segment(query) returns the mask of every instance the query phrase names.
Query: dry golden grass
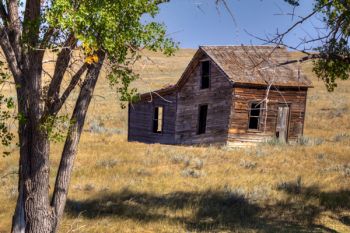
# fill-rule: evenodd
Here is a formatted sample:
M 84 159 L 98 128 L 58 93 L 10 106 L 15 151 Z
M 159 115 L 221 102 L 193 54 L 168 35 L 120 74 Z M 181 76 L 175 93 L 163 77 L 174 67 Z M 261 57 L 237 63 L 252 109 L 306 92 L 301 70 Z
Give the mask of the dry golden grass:
M 126 142 L 127 110 L 121 110 L 115 94 L 108 86 L 106 80 L 100 79 L 89 113 L 85 130 L 80 143 L 78 156 L 75 166 L 65 216 L 59 232 L 236 232 L 350 232 L 350 101 L 350 81 L 339 82 L 339 86 L 334 93 L 327 93 L 322 83 L 311 72 L 311 64 L 304 64 L 303 69 L 313 81 L 315 87 L 309 91 L 304 145 L 280 145 L 266 144 L 243 149 L 184 147 L 161 145 L 150 145 Z M 147 60 L 138 65 L 143 80 L 134 83 L 142 91 L 146 91 L 150 88 L 157 88 L 176 81 L 193 54 L 194 50 L 180 50 L 177 56 L 168 58 L 152 53 L 148 54 L 154 62 Z M 16 176 L 9 175 L 0 179 L 0 232 L 9 232 L 16 197 Z M 18 156 L 15 152 L 12 156 L 1 158 L 0 169 L 0 176 L 17 170 Z M 53 144 L 52 153 L 52 188 L 62 144 Z

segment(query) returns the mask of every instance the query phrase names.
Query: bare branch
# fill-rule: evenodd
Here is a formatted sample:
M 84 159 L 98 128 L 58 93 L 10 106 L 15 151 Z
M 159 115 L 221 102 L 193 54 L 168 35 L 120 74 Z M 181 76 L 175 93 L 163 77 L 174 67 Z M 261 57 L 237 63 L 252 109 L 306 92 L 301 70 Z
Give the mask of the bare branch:
M 76 44 L 76 40 L 73 34 L 71 34 L 67 39 L 64 46 L 65 46 L 58 55 L 52 80 L 49 86 L 47 97 L 46 109 L 50 109 L 51 108 L 51 104 L 57 100 L 59 95 L 60 89 L 64 75 L 68 67 L 70 62 L 72 49 L 74 48 Z
M 12 47 L 15 54 L 16 60 L 20 63 L 22 55 L 21 52 L 20 40 L 21 34 L 21 23 L 19 15 L 19 11 L 18 2 L 17 0 L 9 0 L 8 3 L 8 15 L 9 19 L 8 30 L 10 32 L 8 36 L 9 37 L 9 41 Z
M 55 114 L 60 110 L 62 106 L 65 102 L 71 93 L 79 82 L 81 77 L 85 71 L 86 71 L 88 66 L 86 65 L 88 64 L 84 63 L 77 72 L 73 75 L 69 84 L 65 91 L 63 93 L 61 97 L 55 101 L 49 114 Z
M 5 55 L 7 62 L 14 77 L 16 83 L 19 84 L 21 83 L 21 70 L 19 69 L 19 65 L 16 58 L 16 55 L 10 43 L 10 41 L 7 33 L 5 29 L 6 28 L 0 27 L 0 45 Z

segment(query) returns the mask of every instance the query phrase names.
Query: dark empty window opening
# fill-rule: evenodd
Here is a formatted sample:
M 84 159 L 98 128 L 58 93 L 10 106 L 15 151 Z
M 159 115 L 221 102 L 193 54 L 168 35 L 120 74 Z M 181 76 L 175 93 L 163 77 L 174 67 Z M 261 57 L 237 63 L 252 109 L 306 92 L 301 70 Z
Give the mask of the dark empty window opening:
M 164 110 L 163 112 L 163 107 L 156 107 L 154 108 L 153 125 L 153 132 L 156 133 L 162 133 L 163 129 L 163 116 Z
M 201 63 L 201 89 L 204 89 L 209 88 L 210 84 L 210 61 L 204 61 L 202 62 Z
M 249 124 L 248 128 L 251 129 L 255 130 L 259 130 L 259 126 L 261 111 L 261 103 L 251 103 L 250 105 L 249 120 Z
M 197 133 L 200 134 L 204 134 L 206 131 L 206 127 L 207 115 L 208 105 L 200 105 L 199 108 L 199 116 L 198 129 Z

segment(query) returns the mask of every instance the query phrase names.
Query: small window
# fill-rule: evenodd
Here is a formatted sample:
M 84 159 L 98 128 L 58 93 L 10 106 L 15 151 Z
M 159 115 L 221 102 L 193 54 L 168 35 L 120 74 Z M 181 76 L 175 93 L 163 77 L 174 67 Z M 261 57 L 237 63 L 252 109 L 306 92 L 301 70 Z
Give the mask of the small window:
M 249 118 L 249 127 L 247 128 L 255 130 L 259 130 L 260 115 L 261 111 L 261 103 L 251 103 L 250 107 Z
M 207 115 L 208 105 L 200 105 L 199 108 L 199 117 L 198 128 L 198 132 L 196 133 L 200 134 L 204 134 L 206 131 L 206 127 Z
M 154 108 L 153 125 L 153 132 L 156 133 L 162 133 L 163 129 L 163 107 L 156 107 Z
M 209 88 L 210 84 L 210 61 L 204 61 L 202 62 L 201 63 L 201 89 L 204 89 Z

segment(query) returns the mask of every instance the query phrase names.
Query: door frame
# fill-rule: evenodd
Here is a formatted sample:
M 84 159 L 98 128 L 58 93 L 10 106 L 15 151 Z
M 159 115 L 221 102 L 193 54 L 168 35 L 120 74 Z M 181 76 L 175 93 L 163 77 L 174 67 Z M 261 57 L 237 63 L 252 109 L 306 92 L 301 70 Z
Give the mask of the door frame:
M 275 129 L 274 134 L 275 132 L 275 136 L 277 139 L 276 135 L 277 131 L 278 119 L 278 111 L 279 107 L 287 107 L 289 108 L 287 120 L 288 120 L 287 124 L 286 143 L 288 143 L 289 139 L 290 126 L 291 116 L 291 109 L 292 103 L 289 102 L 285 103 L 279 102 L 277 105 L 277 109 L 276 120 Z

